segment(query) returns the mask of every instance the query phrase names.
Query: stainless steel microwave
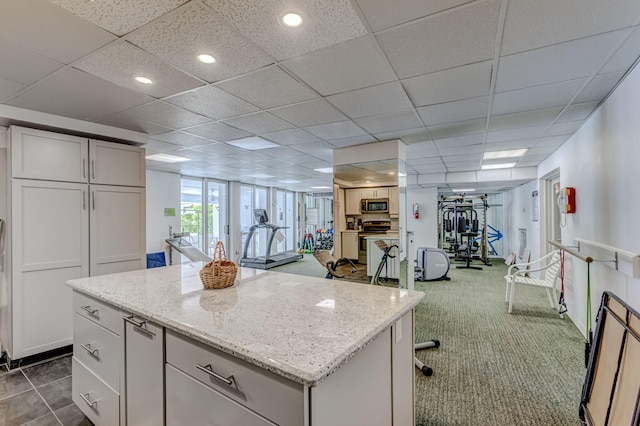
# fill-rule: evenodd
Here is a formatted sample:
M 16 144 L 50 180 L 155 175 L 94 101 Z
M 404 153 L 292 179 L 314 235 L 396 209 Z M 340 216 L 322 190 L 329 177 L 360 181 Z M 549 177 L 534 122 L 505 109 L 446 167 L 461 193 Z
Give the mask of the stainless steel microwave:
M 388 213 L 388 209 L 389 199 L 365 199 L 361 201 L 361 213 Z

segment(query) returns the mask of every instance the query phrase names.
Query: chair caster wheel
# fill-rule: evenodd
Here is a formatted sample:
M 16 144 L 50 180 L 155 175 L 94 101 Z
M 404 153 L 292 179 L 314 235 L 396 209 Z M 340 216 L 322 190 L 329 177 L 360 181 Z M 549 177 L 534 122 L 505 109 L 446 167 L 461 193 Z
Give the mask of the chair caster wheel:
M 433 369 L 427 366 L 423 366 L 421 369 L 423 375 L 428 377 L 433 375 Z

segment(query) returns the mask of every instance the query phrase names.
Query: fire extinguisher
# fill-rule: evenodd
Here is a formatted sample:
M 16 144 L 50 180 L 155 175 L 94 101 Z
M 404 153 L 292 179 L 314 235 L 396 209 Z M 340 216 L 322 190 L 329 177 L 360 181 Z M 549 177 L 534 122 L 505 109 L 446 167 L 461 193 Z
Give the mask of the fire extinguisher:
M 416 202 L 416 204 L 413 204 L 413 214 L 415 219 L 419 219 L 419 206 Z

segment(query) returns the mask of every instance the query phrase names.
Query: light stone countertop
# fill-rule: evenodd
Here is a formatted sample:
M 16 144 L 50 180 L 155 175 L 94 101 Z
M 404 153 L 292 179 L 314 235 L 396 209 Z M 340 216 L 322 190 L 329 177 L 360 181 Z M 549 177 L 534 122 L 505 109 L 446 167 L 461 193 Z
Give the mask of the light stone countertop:
M 245 268 L 240 268 L 234 286 L 219 290 L 204 290 L 198 275 L 202 262 L 195 262 L 173 266 L 71 280 L 66 283 L 73 289 L 140 316 L 296 382 L 310 386 L 315 386 L 345 363 L 382 332 L 419 303 L 425 295 L 421 292 Z

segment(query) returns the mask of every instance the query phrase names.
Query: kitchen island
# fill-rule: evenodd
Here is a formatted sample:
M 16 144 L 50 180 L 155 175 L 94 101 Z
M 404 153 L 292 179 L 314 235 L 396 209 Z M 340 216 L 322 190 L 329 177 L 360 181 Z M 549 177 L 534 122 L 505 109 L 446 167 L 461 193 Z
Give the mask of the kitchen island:
M 220 290 L 203 290 L 198 274 L 201 262 L 72 280 L 67 283 L 74 289 L 74 327 L 73 400 L 95 424 L 190 424 L 299 425 L 413 425 L 413 309 L 424 297 L 423 293 L 239 267 L 235 286 Z

